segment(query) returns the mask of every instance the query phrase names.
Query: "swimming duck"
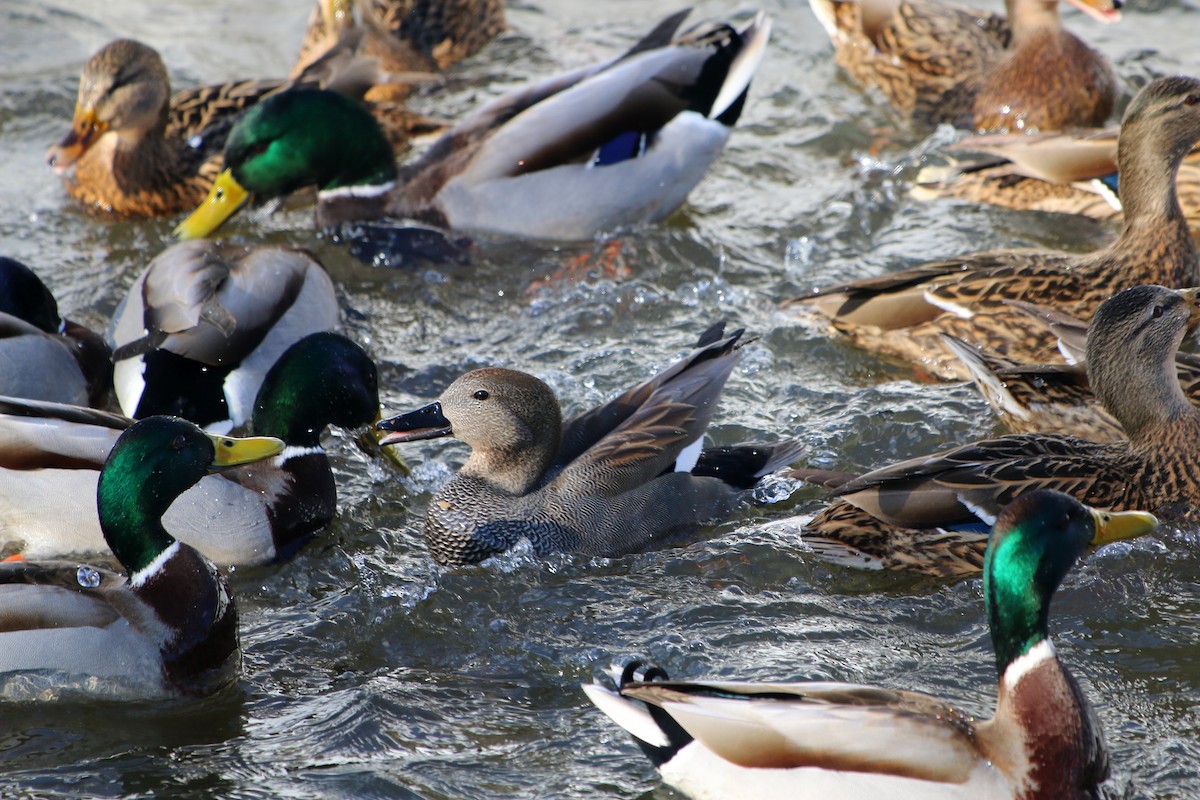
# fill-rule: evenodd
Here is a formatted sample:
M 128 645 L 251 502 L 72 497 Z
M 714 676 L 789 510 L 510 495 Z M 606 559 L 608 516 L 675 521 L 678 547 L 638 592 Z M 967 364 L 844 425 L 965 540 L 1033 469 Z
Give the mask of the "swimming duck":
M 1140 91 L 1127 110 L 1119 139 L 1125 218 L 1120 236 L 1113 244 L 1086 256 L 1049 251 L 1005 250 L 972 254 L 818 290 L 809 296 L 792 301 L 862 347 L 915 362 L 932 375 L 949 379 L 966 379 L 966 371 L 940 334 L 951 334 L 979 348 L 1028 364 L 1055 361 L 1055 340 L 1045 329 L 1009 303 L 1021 299 L 1088 319 L 1103 300 L 1120 289 L 1137 284 L 1160 284 L 1172 287 L 1200 285 L 1200 263 L 1176 194 L 1175 175 L 1180 163 L 1200 136 L 1200 81 L 1182 76 L 1155 80 Z
M 862 568 L 906 570 L 948 576 L 970 574 L 980 570 L 986 537 L 983 519 L 1017 496 L 1036 488 L 1059 489 L 1103 509 L 1147 508 L 1168 513 L 1200 507 L 1200 474 L 1192 467 L 1200 457 L 1200 411 L 1187 400 L 1176 377 L 1174 356 L 1186 331 L 1200 319 L 1196 303 L 1200 289 L 1171 290 L 1153 285 L 1126 289 L 1103 303 L 1088 328 L 1087 371 L 1090 384 L 1103 407 L 1120 423 L 1128 438 L 1109 445 L 1055 433 L 1009 434 L 885 466 L 836 485 L 837 498 L 805 527 L 803 540 L 824 558 Z M 792 471 L 795 478 L 806 479 L 805 469 Z
M 358 53 L 379 60 L 379 70 L 385 75 L 399 75 L 401 81 L 381 84 L 368 91 L 367 99 L 401 100 L 410 84 L 402 79 L 408 73 L 431 73 L 445 69 L 479 51 L 506 28 L 503 0 L 446 0 L 437 3 L 417 0 L 318 0 L 306 28 L 293 76 L 302 75 L 315 59 L 325 54 L 345 36 L 347 29 L 362 29 Z
M 176 230 L 183 239 L 209 235 L 249 197 L 270 198 L 310 185 L 318 186 L 317 226 L 325 228 L 362 220 L 407 218 L 454 230 L 560 240 L 590 239 L 602 231 L 661 220 L 679 207 L 720 153 L 744 105 L 749 83 L 765 50 L 770 24 L 762 14 L 740 30 L 726 24 L 695 29 L 671 41 L 683 14 L 672 15 L 622 57 L 550 79 L 499 98 L 442 136 L 423 156 L 399 171 L 372 117 L 355 104 L 326 92 L 300 91 L 282 92 L 241 118 L 226 143 L 226 168 L 203 204 Z
M 1083 359 L 1063 365 L 1057 364 L 1025 365 L 977 349 L 950 336 L 948 343 L 963 362 L 974 381 L 1000 421 L 1013 433 L 1062 433 L 1100 442 L 1117 442 L 1126 438 L 1119 422 L 1104 408 L 1091 390 Z M 1200 356 L 1181 352 L 1175 355 L 1176 374 L 1186 397 L 1194 405 L 1200 405 Z
M 1093 798 L 1110 771 L 1108 756 L 1097 714 L 1057 654 L 1049 634 L 1049 605 L 1061 582 L 1088 545 L 1144 534 L 1156 526 L 1156 518 L 1143 512 L 1101 513 L 1057 491 L 1034 491 L 1021 496 L 999 513 L 988 545 L 983 582 L 984 605 L 993 644 L 998 682 L 995 715 L 980 721 L 953 703 L 917 692 L 833 682 L 758 683 L 670 681 L 662 670 L 634 664 L 618 676 L 616 690 L 597 684 L 583 686 L 590 700 L 628 732 L 656 765 L 666 782 L 695 798 L 899 798 L 1059 800 Z
M 117 441 L 104 464 L 96 490 L 96 505 L 106 541 L 129 576 L 73 562 L 11 562 L 0 564 L 0 589 L 5 597 L 0 634 L 0 695 L 22 699 L 55 699 L 63 696 L 96 695 L 125 699 L 208 694 L 234 680 L 240 664 L 237 609 L 218 568 L 192 548 L 173 539 L 159 520 L 173 500 L 212 469 L 247 463 L 279 454 L 284 443 L 272 438 L 238 439 L 212 436 L 179 418 L 153 417 L 133 424 Z
M 662 546 L 734 511 L 740 490 L 798 457 L 800 447 L 794 442 L 701 451 L 704 435 L 725 382 L 740 357 L 737 348 L 743 330 L 724 337 L 721 324 L 710 329 L 690 355 L 604 405 L 563 422 L 557 397 L 545 383 L 526 373 L 498 368 L 473 369 L 453 382 L 433 405 L 377 423 L 376 429 L 389 432 L 379 442 L 383 445 L 454 435 L 472 447 L 471 456 L 456 476 L 436 494 L 426 513 L 425 534 L 435 560 L 443 564 L 476 563 L 528 540 L 539 555 L 560 551 L 612 557 Z
M 366 426 L 379 416 L 377 368 L 361 347 L 336 332 L 310 334 L 291 346 L 270 369 L 257 395 L 251 427 L 253 433 L 282 439 L 287 448 L 275 459 L 205 478 L 182 494 L 162 518 L 167 531 L 220 565 L 253 566 L 286 559 L 333 520 L 337 506 L 336 484 L 319 436 L 330 424 L 350 429 Z M 105 551 L 93 498 L 99 468 L 119 435 L 134 422 L 127 417 L 67 405 L 24 402 L 0 396 L 0 532 L 0 547 L 35 559 Z
M 102 337 L 79 324 L 62 318 L 52 293 L 31 269 L 12 258 L 0 257 L 0 392 L 28 398 L 80 404 L 97 404 L 103 401 L 111 384 L 110 352 Z
M 290 345 L 309 333 L 339 328 L 340 314 L 332 281 L 316 258 L 307 251 L 289 247 L 240 245 L 227 242 L 194 241 L 172 245 L 154 258 L 132 286 L 115 315 L 109 333 L 114 363 L 114 386 L 121 409 L 134 418 L 157 414 L 175 414 L 216 430 L 228 430 L 248 422 L 257 392 L 267 371 Z
M 927 0 L 810 0 L 810 7 L 834 44 L 837 63 L 862 85 L 880 89 L 892 104 L 919 124 L 931 125 L 944 122 L 980 131 L 1050 131 L 1103 125 L 1111 113 L 1118 90 L 1116 77 L 1106 59 L 1061 26 L 1058 0 L 1006 0 L 1007 17 Z M 1103 22 L 1119 20 L 1120 0 L 1069 0 L 1074 6 Z
M 950 197 L 1013 209 L 1084 215 L 1106 222 L 1122 219 L 1121 189 L 1117 167 L 1117 127 L 1096 131 L 1039 135 L 1017 134 L 970 136 L 948 147 L 949 164 L 922 168 L 910 193 L 918 199 L 929 200 Z M 1200 151 L 1194 150 L 1182 161 L 1176 176 L 1176 189 L 1181 209 L 1191 227 L 1200 223 Z

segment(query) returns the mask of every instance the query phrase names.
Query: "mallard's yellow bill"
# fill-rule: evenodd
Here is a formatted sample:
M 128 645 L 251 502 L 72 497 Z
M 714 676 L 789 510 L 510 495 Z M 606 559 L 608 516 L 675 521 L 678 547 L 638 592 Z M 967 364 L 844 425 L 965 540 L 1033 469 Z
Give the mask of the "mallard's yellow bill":
M 64 171 L 75 163 L 109 128 L 109 123 L 98 119 L 93 108 L 85 108 L 77 106 L 75 110 L 71 129 L 61 141 L 47 151 L 47 159 L 50 166 L 59 172 Z
M 381 446 L 379 439 L 387 435 L 387 432 L 375 429 L 375 424 L 382 420 L 382 413 L 377 413 L 370 429 L 359 436 L 357 441 L 362 450 L 372 456 L 381 456 L 386 460 L 390 462 L 404 475 L 408 476 L 412 474 L 411 468 L 401 455 L 398 448 Z
M 239 438 L 207 434 L 212 442 L 216 453 L 212 468 L 219 469 L 258 461 L 280 454 L 286 446 L 282 440 L 272 437 L 253 437 Z
M 206 237 L 210 235 L 245 203 L 250 193 L 241 186 L 233 177 L 230 170 L 226 169 L 217 177 L 208 195 L 190 216 L 175 228 L 174 233 L 179 239 L 186 240 Z
M 1094 519 L 1096 532 L 1091 543 L 1096 546 L 1107 543 L 1135 537 L 1149 533 L 1157 527 L 1158 519 L 1148 512 L 1138 511 L 1115 512 L 1090 509 Z

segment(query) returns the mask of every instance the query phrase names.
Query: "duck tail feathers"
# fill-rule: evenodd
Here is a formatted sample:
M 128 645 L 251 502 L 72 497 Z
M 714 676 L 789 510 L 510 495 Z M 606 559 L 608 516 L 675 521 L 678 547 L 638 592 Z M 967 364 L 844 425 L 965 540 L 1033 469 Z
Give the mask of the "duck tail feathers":
M 681 749 L 693 741 L 692 737 L 668 715 L 660 709 L 620 695 L 621 688 L 632 681 L 667 680 L 666 672 L 636 660 L 623 667 L 614 664 L 607 672 L 616 687 L 612 688 L 599 683 L 583 684 L 581 688 L 593 703 L 628 733 L 656 766 L 666 763 Z
M 762 477 L 773 473 L 799 459 L 804 454 L 806 447 L 798 440 L 793 439 L 773 444 L 750 443 L 721 447 L 705 448 L 700 454 L 696 464 L 691 471 L 694 476 L 719 478 L 727 484 L 741 490 L 751 489 Z
M 736 51 L 725 73 L 725 77 L 707 116 L 731 128 L 736 123 L 744 104 L 748 88 L 764 57 L 771 27 L 771 19 L 760 11 L 751 23 L 739 31 L 729 46 L 736 46 Z

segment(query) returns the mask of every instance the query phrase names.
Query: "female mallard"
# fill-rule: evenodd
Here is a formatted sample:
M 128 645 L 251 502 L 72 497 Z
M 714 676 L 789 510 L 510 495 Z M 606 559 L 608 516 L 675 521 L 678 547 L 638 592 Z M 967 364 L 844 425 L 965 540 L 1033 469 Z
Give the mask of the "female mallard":
M 426 511 L 426 538 L 437 562 L 449 564 L 475 563 L 504 552 L 526 539 L 538 554 L 564 552 L 617 556 L 662 546 L 734 511 L 739 490 L 753 486 L 760 478 L 793 461 L 799 453 L 796 442 L 702 450 L 703 437 L 725 383 L 740 356 L 737 348 L 742 330 L 725 337 L 720 324 L 708 330 L 688 357 L 602 406 L 563 422 L 559 401 L 548 385 L 526 373 L 496 368 L 476 369 L 456 379 L 433 405 L 377 423 L 383 445 L 454 435 L 472 447 L 471 456 L 455 477 L 438 492 Z
M 241 81 L 190 89 L 171 95 L 167 71 L 156 50 L 136 41 L 123 39 L 110 42 L 88 60 L 82 73 L 71 131 L 47 153 L 49 164 L 61 175 L 74 168 L 64 181 L 69 194 L 89 208 L 119 216 L 158 217 L 172 215 L 191 208 L 205 196 L 221 168 L 221 151 L 228 128 L 235 116 L 267 94 L 283 87 L 287 81 Z
M 1117 91 L 1117 81 L 1106 59 L 1061 26 L 1058 0 L 1006 0 L 1007 20 L 998 15 L 925 0 L 810 0 L 810 6 L 834 44 L 837 63 L 862 85 L 880 89 L 897 108 L 920 124 L 930 125 L 944 122 L 981 131 L 1054 131 L 1074 127 L 1096 127 L 1104 124 L 1112 111 Z M 1120 0 L 1069 0 L 1073 5 L 1099 20 L 1109 22 L 1119 18 Z
M 998 516 L 988 544 L 983 581 L 984 605 L 994 648 L 998 681 L 996 711 L 991 720 L 979 721 L 955 705 L 923 693 L 842 683 L 799 683 L 672 682 L 657 668 L 640 675 L 626 667 L 614 690 L 594 683 L 583 687 L 590 699 L 633 737 L 669 783 L 695 798 L 905 798 L 1059 800 L 1094 798 L 1109 772 L 1109 761 L 1097 715 L 1056 652 L 1048 633 L 1049 604 L 1062 581 L 1088 545 L 1139 535 L 1154 529 L 1156 518 L 1143 512 L 1103 513 L 1058 492 L 1034 491 L 1009 504 Z
M 212 469 L 253 462 L 280 453 L 284 443 L 272 438 L 240 439 L 213 436 L 178 418 L 152 417 L 132 425 L 113 446 L 96 486 L 96 505 L 105 540 L 129 576 L 124 582 L 119 574 L 73 562 L 13 562 L 0 564 L 0 579 L 5 597 L 0 636 L 0 695 L 22 699 L 54 699 L 66 695 L 99 695 L 126 699 L 208 694 L 234 679 L 240 663 L 236 606 L 217 567 L 191 547 L 177 541 L 163 528 L 161 518 L 173 500 Z
M 916 198 L 926 200 L 950 197 L 1013 209 L 1084 215 L 1106 222 L 1121 220 L 1123 204 L 1117 164 L 1117 128 L 1091 132 L 1069 132 L 1037 136 L 1013 134 L 968 137 L 949 147 L 950 165 L 923 168 L 911 193 Z M 1176 175 L 1176 189 L 1182 212 L 1192 227 L 1200 223 L 1200 151 L 1194 150 L 1186 156 Z
M 1176 194 L 1175 175 L 1181 161 L 1200 136 L 1200 81 L 1184 77 L 1159 78 L 1140 91 L 1127 110 L 1119 139 L 1125 218 L 1120 237 L 1112 245 L 1088 255 L 1026 250 L 1007 250 L 973 254 L 819 290 L 797 301 L 827 319 L 832 328 L 866 348 L 912 361 L 938 377 L 963 380 L 967 374 L 940 334 L 949 333 L 979 348 L 1030 364 L 1054 361 L 1055 339 L 1040 325 L 1009 303 L 1021 299 L 1088 318 L 1105 298 L 1127 286 L 1152 283 L 1175 287 L 1200 285 L 1200 263 Z
M 0 256 L 0 391 L 24 398 L 89 405 L 101 403 L 107 395 L 111 382 L 110 350 L 99 335 L 59 315 L 57 303 L 51 292 L 31 269 L 12 259 Z
M 1058 433 L 1077 436 L 1098 442 L 1117 442 L 1126 438 L 1119 422 L 1102 406 L 1090 388 L 1084 363 L 1029 365 L 1016 363 L 997 355 L 980 351 L 953 337 L 948 337 L 948 343 L 958 356 L 1000 421 L 1013 433 Z M 1200 406 L 1200 356 L 1180 352 L 1175 355 L 1176 374 L 1184 393 L 1192 404 Z
M 707 26 L 670 41 L 683 13 L 667 19 L 625 55 L 597 66 L 574 71 L 499 98 L 442 136 L 420 159 L 400 171 L 374 120 L 356 104 L 325 92 L 293 91 L 278 94 L 238 121 L 226 144 L 226 169 L 201 207 L 177 228 L 183 239 L 209 235 L 252 194 L 268 199 L 313 184 L 319 188 L 317 222 L 320 227 L 384 217 L 415 219 L 450 229 L 559 240 L 589 239 L 602 231 L 660 220 L 679 207 L 721 151 L 744 105 L 749 83 L 765 49 L 770 24 L 761 14 L 740 30 L 727 25 Z
M 330 424 L 349 429 L 364 427 L 380 416 L 376 367 L 360 346 L 334 332 L 313 333 L 290 347 L 267 374 L 255 403 L 251 428 L 256 435 L 280 438 L 287 447 L 277 459 L 202 479 L 167 510 L 162 520 L 169 533 L 220 565 L 259 565 L 286 558 L 332 521 L 337 509 L 337 491 L 329 461 L 319 439 Z M 0 547 L 35 559 L 103 551 L 105 547 L 93 502 L 97 472 L 120 433 L 134 422 L 126 417 L 70 406 L 33 403 L 0 397 L 0 542 Z
M 154 414 L 175 414 L 204 426 L 229 429 L 249 421 L 256 395 L 267 371 L 288 347 L 309 333 L 334 329 L 340 326 L 340 314 L 332 281 L 312 254 L 296 248 L 240 245 L 226 242 L 196 241 L 176 244 L 158 255 L 135 282 L 115 314 L 110 333 L 114 364 L 114 386 L 121 409 L 135 419 Z
M 380 71 L 385 74 L 426 73 L 443 70 L 479 51 L 506 28 L 503 0 L 359 0 L 318 0 L 308 22 L 293 75 L 300 75 L 346 36 L 347 31 L 361 29 L 362 36 L 357 49 L 365 56 L 378 59 Z M 407 83 L 402 80 L 395 83 L 380 84 L 367 92 L 367 99 L 402 99 Z M 397 87 L 401 93 L 385 91 Z M 362 21 L 356 20 L 356 9 Z
M 1187 400 L 1176 377 L 1174 356 L 1186 331 L 1200 318 L 1196 303 L 1200 289 L 1174 291 L 1155 286 L 1141 286 L 1123 291 L 1101 305 L 1089 327 L 1087 343 L 1087 377 L 1101 404 L 1121 425 L 1129 439 L 1108 445 L 1056 434 L 1014 434 L 981 441 L 877 469 L 836 486 L 837 499 L 805 526 L 804 541 L 825 558 L 863 568 L 907 570 L 947 576 L 969 574 L 980 570 L 985 542 L 983 519 L 1020 494 L 1036 488 L 1056 488 L 1104 509 L 1190 509 L 1200 506 L 1200 473 L 1193 467 L 1200 458 L 1200 411 Z M 804 469 L 793 474 L 804 480 Z

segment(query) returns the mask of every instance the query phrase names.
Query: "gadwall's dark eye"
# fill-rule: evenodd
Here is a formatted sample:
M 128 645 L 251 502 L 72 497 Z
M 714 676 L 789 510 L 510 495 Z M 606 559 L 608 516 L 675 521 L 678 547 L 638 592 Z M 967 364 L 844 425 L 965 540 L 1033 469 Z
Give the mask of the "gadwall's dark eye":
M 1200 94 L 1188 94 L 1184 99 L 1184 104 L 1190 106 L 1194 106 L 1200 103 Z
M 473 393 L 473 397 L 478 400 L 483 401 L 487 400 L 490 396 L 488 391 L 480 389 Z
M 1156 305 L 1152 310 L 1152 315 L 1154 318 L 1158 318 L 1162 316 L 1164 312 L 1164 308 L 1160 305 Z

